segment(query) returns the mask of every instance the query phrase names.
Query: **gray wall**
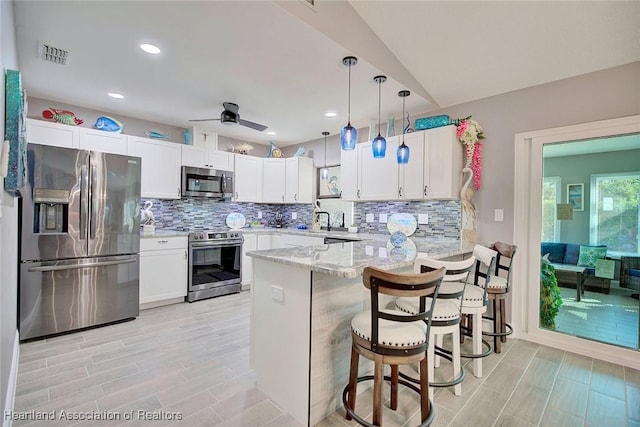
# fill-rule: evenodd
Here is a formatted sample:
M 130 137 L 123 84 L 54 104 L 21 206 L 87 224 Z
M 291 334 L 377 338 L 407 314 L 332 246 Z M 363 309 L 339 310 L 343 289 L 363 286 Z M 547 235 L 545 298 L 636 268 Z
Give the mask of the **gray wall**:
M 589 244 L 589 229 L 591 178 L 592 174 L 627 172 L 640 172 L 640 150 L 626 150 L 594 154 L 589 154 L 548 158 L 544 160 L 544 177 L 557 176 L 561 177 L 561 199 L 564 204 L 566 200 L 566 184 L 579 183 L 584 183 L 584 211 L 574 211 L 572 221 L 561 221 L 561 241 L 582 244 Z
M 1 413 L 4 414 L 8 388 L 15 339 L 17 331 L 17 256 L 16 246 L 17 238 L 17 200 L 5 192 L 3 187 L 0 191 L 0 199 L 2 214 L 0 221 L 0 397 Z M 17 52 L 15 38 L 15 29 L 13 21 L 13 2 L 0 1 L 0 67 L 3 71 L 2 84 L 0 84 L 0 110 L 0 129 L 4 135 L 5 100 L 4 87 L 4 69 L 11 69 L 18 70 Z

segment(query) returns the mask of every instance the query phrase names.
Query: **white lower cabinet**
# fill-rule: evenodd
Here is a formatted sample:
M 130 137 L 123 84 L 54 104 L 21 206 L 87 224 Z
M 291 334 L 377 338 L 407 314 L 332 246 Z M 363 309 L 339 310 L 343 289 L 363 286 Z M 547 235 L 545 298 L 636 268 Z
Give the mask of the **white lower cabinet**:
M 171 236 L 169 237 L 142 237 L 140 244 L 140 308 L 143 309 L 183 301 L 187 293 L 187 236 Z
M 252 280 L 253 263 L 252 258 L 246 255 L 247 252 L 257 250 L 257 235 L 253 234 L 246 233 L 243 235 L 244 239 L 242 249 L 242 268 L 241 272 L 242 276 L 241 282 L 243 291 L 249 288 Z

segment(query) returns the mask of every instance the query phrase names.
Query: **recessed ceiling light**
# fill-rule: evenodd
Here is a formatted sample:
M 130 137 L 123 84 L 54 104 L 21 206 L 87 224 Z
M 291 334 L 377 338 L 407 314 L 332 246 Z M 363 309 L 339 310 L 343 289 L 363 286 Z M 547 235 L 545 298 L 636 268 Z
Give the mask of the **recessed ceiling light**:
M 325 115 L 326 117 L 330 117 L 331 118 L 336 117 L 337 113 L 333 112 L 326 112 Z
M 276 132 L 272 131 L 269 131 L 265 133 L 268 135 L 276 135 Z
M 125 96 L 121 94 L 116 92 L 109 92 L 108 95 L 109 96 L 116 99 L 123 99 L 124 97 Z
M 145 43 L 140 45 L 140 48 L 147 53 L 155 55 L 160 53 L 160 49 L 156 46 L 151 44 L 147 44 Z

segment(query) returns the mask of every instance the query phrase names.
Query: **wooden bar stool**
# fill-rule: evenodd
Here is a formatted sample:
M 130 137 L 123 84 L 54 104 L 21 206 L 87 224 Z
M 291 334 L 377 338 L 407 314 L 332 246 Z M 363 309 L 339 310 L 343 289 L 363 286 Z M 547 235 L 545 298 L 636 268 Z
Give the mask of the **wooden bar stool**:
M 371 309 L 358 314 L 351 321 L 352 345 L 349 383 L 345 388 L 342 395 L 347 419 L 354 419 L 360 424 L 366 426 L 382 426 L 382 384 L 385 379 L 391 382 L 391 409 L 396 411 L 398 383 L 406 386 L 420 394 L 421 422 L 420 427 L 430 425 L 434 416 L 433 406 L 428 397 L 428 382 L 427 353 L 430 323 L 434 302 L 445 271 L 444 267 L 425 274 L 396 274 L 371 267 L 365 267 L 363 274 L 363 285 L 370 290 Z M 372 424 L 355 413 L 357 383 L 372 379 L 374 380 L 373 393 L 373 409 Z M 380 297 L 385 295 L 396 297 L 413 297 L 419 300 L 417 313 L 412 316 L 397 310 L 380 308 Z M 398 365 L 419 363 L 420 383 L 419 388 L 406 381 L 398 379 Z M 374 362 L 374 375 L 358 376 L 358 364 L 360 355 Z M 392 376 L 383 376 L 384 364 L 391 365 Z
M 492 354 L 492 349 L 490 344 L 482 339 L 482 315 L 487 311 L 488 299 L 487 287 L 486 284 L 490 282 L 495 263 L 497 252 L 487 247 L 477 244 L 474 248 L 473 254 L 476 258 L 475 272 L 473 276 L 473 281 L 466 286 L 462 301 L 461 311 L 463 318 L 461 324 L 460 342 L 463 343 L 465 335 L 472 337 L 472 353 L 461 353 L 461 357 L 474 359 L 473 364 L 474 376 L 479 378 L 482 377 L 482 358 Z M 483 344 L 487 348 L 483 352 Z M 483 287 L 479 284 L 481 279 Z
M 417 258 L 414 263 L 414 272 L 426 272 L 435 270 L 443 267 L 446 268 L 446 274 L 440 287 L 434 308 L 429 339 L 433 344 L 428 347 L 429 377 L 433 379 L 435 368 L 439 366 L 441 356 L 453 363 L 454 376 L 452 380 L 444 382 L 430 382 L 429 397 L 433 397 L 433 387 L 454 387 L 454 395 L 461 395 L 462 390 L 461 384 L 464 379 L 464 371 L 461 365 L 460 352 L 460 326 L 462 297 L 473 266 L 476 261 L 475 255 L 463 261 L 443 261 L 422 256 Z M 414 298 L 401 297 L 396 300 L 396 307 L 401 310 L 410 314 L 415 314 L 418 310 L 418 301 Z M 452 351 L 442 349 L 443 338 L 446 334 L 452 334 Z M 399 373 L 402 378 L 409 379 L 406 375 Z
M 494 353 L 501 353 L 501 343 L 506 341 L 506 337 L 513 333 L 512 327 L 506 322 L 506 299 L 509 295 L 511 284 L 511 268 L 517 247 L 503 242 L 495 242 L 492 247 L 497 253 L 495 268 L 495 273 L 487 287 L 487 291 L 489 299 L 492 303 L 492 317 L 486 316 L 482 318 L 493 321 L 493 332 L 483 331 L 483 335 L 494 337 Z M 500 270 L 506 271 L 506 276 L 500 276 Z

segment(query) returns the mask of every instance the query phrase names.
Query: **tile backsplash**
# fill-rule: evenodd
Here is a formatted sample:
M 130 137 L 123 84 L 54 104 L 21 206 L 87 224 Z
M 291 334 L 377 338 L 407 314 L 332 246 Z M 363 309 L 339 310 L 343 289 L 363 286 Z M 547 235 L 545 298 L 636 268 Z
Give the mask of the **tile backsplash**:
M 142 205 L 148 200 L 153 201 L 153 211 L 157 229 L 168 229 L 189 231 L 222 228 L 226 227 L 225 219 L 228 214 L 236 212 L 244 214 L 248 223 L 259 220 L 268 224 L 274 220 L 276 212 L 282 213 L 284 227 L 295 227 L 301 223 L 310 227 L 312 220 L 313 204 L 279 205 L 275 204 L 222 202 L 209 199 L 193 198 L 184 198 L 177 200 L 142 199 Z M 390 214 L 402 212 L 413 214 L 417 219 L 418 214 L 428 214 L 429 224 L 418 226 L 418 232 L 430 236 L 458 238 L 460 234 L 461 214 L 460 201 L 421 201 L 359 202 L 353 204 L 353 225 L 358 226 L 361 232 L 387 234 L 386 223 L 379 223 L 379 214 Z M 368 213 L 374 214 L 374 222 L 368 224 L 365 220 Z M 341 215 L 332 211 L 333 218 Z M 262 219 L 258 218 L 258 212 L 262 212 Z M 340 225 L 332 223 L 332 227 Z M 297 218 L 292 218 L 294 212 Z

